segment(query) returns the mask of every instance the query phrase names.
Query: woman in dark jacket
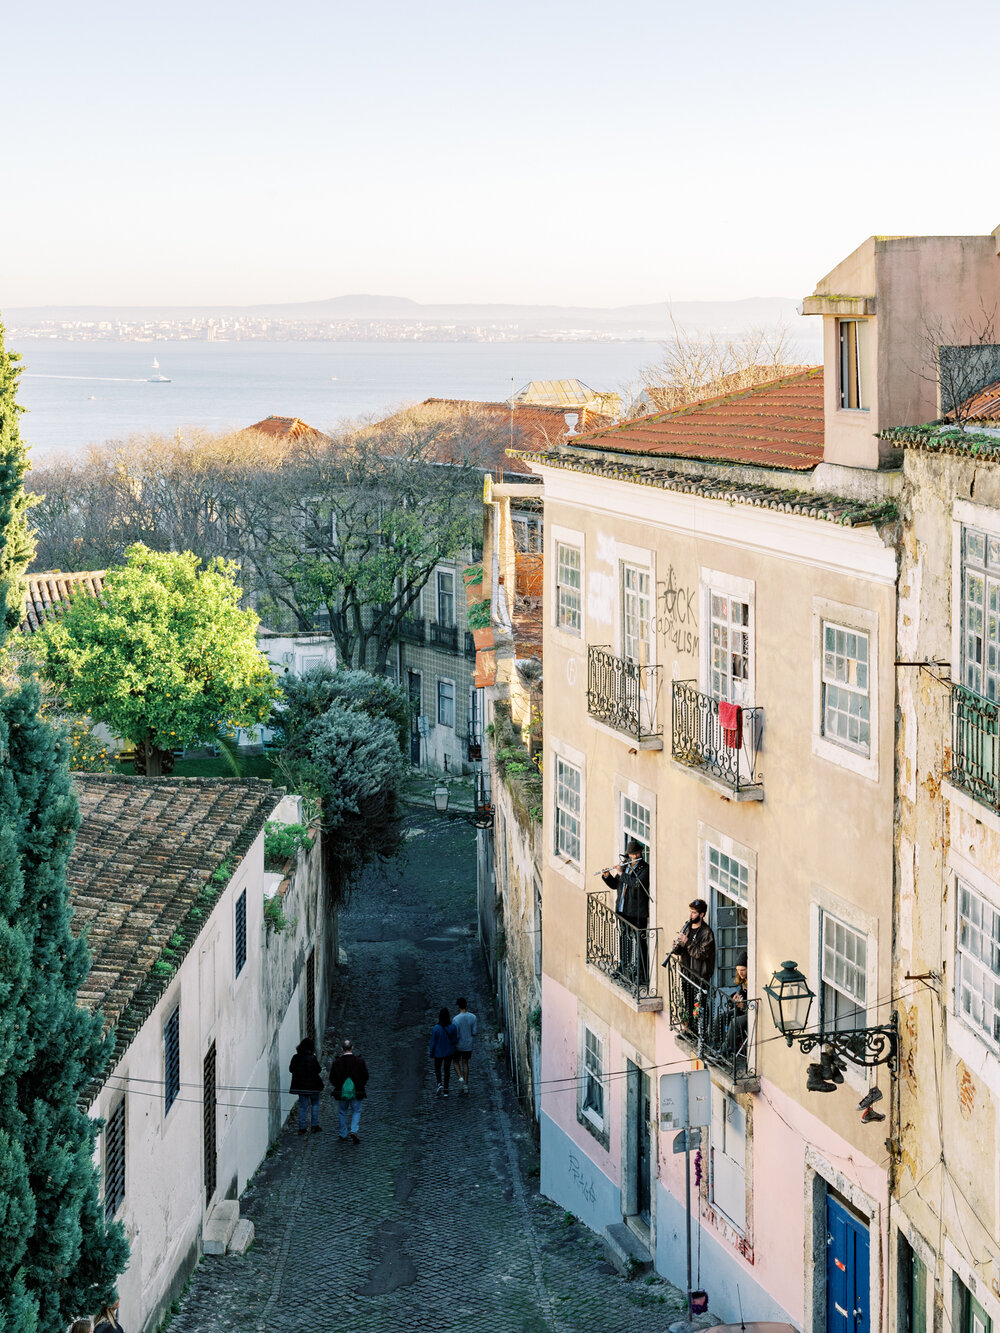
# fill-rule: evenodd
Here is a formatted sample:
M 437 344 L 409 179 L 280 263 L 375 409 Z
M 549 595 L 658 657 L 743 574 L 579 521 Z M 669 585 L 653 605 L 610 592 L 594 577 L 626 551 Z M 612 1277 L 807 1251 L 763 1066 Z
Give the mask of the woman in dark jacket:
M 311 1105 L 312 1132 L 321 1132 L 318 1124 L 320 1095 L 323 1088 L 322 1070 L 316 1055 L 313 1040 L 306 1038 L 299 1044 L 290 1064 L 291 1081 L 290 1092 L 299 1097 L 299 1134 L 307 1134 L 308 1109 Z
M 429 1056 L 433 1057 L 437 1084 L 436 1095 L 448 1097 L 451 1062 L 457 1045 L 458 1035 L 456 1027 L 452 1022 L 447 1008 L 442 1008 L 439 1013 L 438 1021 L 432 1030 L 429 1047 Z
M 118 1320 L 119 1301 L 116 1295 L 109 1304 L 103 1307 L 96 1317 L 94 1325 L 95 1333 L 124 1333 L 123 1327 Z

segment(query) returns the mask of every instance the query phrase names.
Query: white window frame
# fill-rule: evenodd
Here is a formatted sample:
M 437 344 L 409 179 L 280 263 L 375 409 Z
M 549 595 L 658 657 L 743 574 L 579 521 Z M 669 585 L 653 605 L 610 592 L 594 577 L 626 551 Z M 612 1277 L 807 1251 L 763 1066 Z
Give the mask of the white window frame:
M 551 628 L 558 634 L 565 637 L 564 643 L 578 647 L 581 641 L 586 641 L 587 633 L 586 574 L 586 551 L 583 531 L 553 525 L 546 528 L 545 553 L 544 560 L 549 570 L 547 592 L 551 609 L 549 615 Z M 559 624 L 558 548 L 560 544 L 576 548 L 580 556 L 580 633 Z
M 879 778 L 880 710 L 881 705 L 879 660 L 881 643 L 878 611 L 817 598 L 812 603 L 813 672 L 813 705 L 812 754 L 876 783 Z M 824 688 L 823 673 L 824 627 L 828 623 L 867 635 L 869 648 L 869 745 L 867 755 L 824 734 Z
M 839 411 L 854 412 L 870 412 L 872 379 L 871 356 L 871 332 L 869 319 L 849 317 L 837 320 L 837 402 Z M 845 352 L 848 356 L 853 349 L 853 383 L 845 382 Z M 858 401 L 851 404 L 852 389 Z
M 450 627 L 458 627 L 456 587 L 457 583 L 454 569 L 447 569 L 435 568 L 435 577 L 436 618 L 439 625 Z M 451 618 L 445 622 L 442 616 L 442 609 L 441 582 L 442 578 L 451 578 L 451 591 L 449 595 L 451 599 Z
M 602 1134 L 607 1134 L 609 1106 L 607 1068 L 607 1053 L 608 1047 L 607 1034 L 585 1019 L 581 1019 L 579 1049 L 579 1109 L 581 1116 Z M 595 1085 L 600 1091 L 601 1109 L 599 1113 L 587 1104 L 590 1088 Z M 597 1047 L 599 1051 L 600 1071 L 591 1069 L 592 1059 L 591 1053 Z M 592 1040 L 588 1043 L 589 1036 Z
M 554 564 L 555 568 L 555 626 L 563 633 L 579 638 L 583 638 L 583 554 L 581 545 L 558 539 L 555 544 Z M 575 589 L 569 583 L 563 583 L 560 576 L 563 568 L 562 554 L 564 550 L 575 554 L 579 562 L 577 571 L 579 582 Z M 569 597 L 576 596 L 576 617 L 579 624 L 575 628 L 565 622 L 564 615 L 564 591 Z
M 711 1120 L 710 1133 L 711 1155 L 708 1184 L 708 1194 L 711 1205 L 745 1238 L 747 1232 L 746 1181 L 749 1140 L 751 1132 L 750 1119 L 747 1109 L 728 1092 L 713 1083 L 711 1089 Z M 716 1188 L 720 1185 L 723 1198 L 732 1190 L 736 1202 L 727 1207 L 719 1198 Z
M 617 541 L 614 547 L 615 589 L 614 654 L 622 659 L 626 658 L 624 625 L 625 617 L 625 568 L 636 569 L 647 575 L 649 582 L 649 660 L 642 665 L 652 667 L 657 666 L 657 637 L 655 632 L 656 598 L 655 555 L 647 548 L 634 547 Z
M 699 856 L 698 861 L 698 896 L 708 903 L 713 914 L 715 906 L 715 889 L 709 869 L 710 850 L 714 850 L 747 868 L 746 904 L 747 918 L 748 992 L 751 996 L 756 995 L 755 936 L 756 928 L 757 854 L 755 850 L 736 841 L 721 831 L 699 820 L 698 829 Z
M 963 657 L 962 635 L 963 631 L 962 611 L 963 607 L 963 563 L 962 526 L 977 528 L 994 537 L 1000 537 L 1000 511 L 986 508 L 968 501 L 958 500 L 953 503 L 952 518 L 952 679 L 961 682 Z
M 810 983 L 816 994 L 810 1014 L 809 1029 L 819 1031 L 822 1018 L 823 955 L 823 915 L 829 915 L 866 937 L 866 992 L 867 1018 L 859 1024 L 880 1022 L 879 1011 L 872 1008 L 879 1000 L 879 933 L 880 923 L 877 914 L 867 912 L 856 904 L 842 898 L 815 882 L 811 885 L 810 922 Z M 876 1071 L 864 1070 L 847 1060 L 845 1079 L 850 1086 L 863 1090 L 875 1081 Z
M 583 772 L 581 768 L 557 754 L 554 765 L 554 785 L 553 850 L 556 857 L 567 861 L 580 870 L 582 862 Z M 562 843 L 560 819 L 561 814 L 576 824 L 575 840 L 577 852 L 575 857 Z M 578 781 L 578 790 L 576 794 L 578 808 L 574 811 L 566 801 L 560 802 L 560 792 L 564 786 L 570 786 L 564 779 L 573 773 Z
M 656 921 L 656 868 L 657 806 L 656 793 L 631 780 L 616 774 L 614 781 L 617 843 L 614 852 L 621 853 L 629 837 L 634 836 L 626 814 L 626 801 L 647 810 L 649 819 L 648 856 L 650 897 L 648 922 L 652 927 Z
M 818 974 L 817 999 L 819 1003 L 818 1019 L 824 1031 L 850 1031 L 868 1026 L 871 999 L 868 984 L 868 955 L 869 943 L 867 932 L 854 926 L 832 911 L 826 910 L 821 914 L 820 929 L 820 954 Z M 836 1029 L 832 1026 L 833 1020 L 827 1011 L 824 996 L 824 988 L 833 990 L 851 1012 L 852 1025 L 843 1029 Z M 837 959 L 842 963 L 845 971 L 853 971 L 858 979 L 858 986 L 852 989 L 848 981 L 840 982 L 836 976 Z M 848 957 L 852 946 L 864 948 L 864 958 L 859 963 Z M 862 985 L 864 990 L 863 996 L 857 993 Z M 842 939 L 845 949 L 837 948 Z
M 756 657 L 755 582 L 735 575 L 702 567 L 699 572 L 700 602 L 704 631 L 700 636 L 700 692 L 714 698 L 712 687 L 712 594 L 744 602 L 748 607 L 748 636 L 747 675 L 741 697 L 731 700 L 745 707 L 753 707 L 755 698 Z
M 1000 962 L 996 971 L 992 970 L 984 959 L 977 957 L 971 949 L 963 947 L 961 926 L 963 893 L 971 895 L 983 915 L 983 933 L 988 942 L 992 937 L 989 931 L 1000 932 L 1000 906 L 964 875 L 956 873 L 954 883 L 955 917 L 953 1011 L 959 1022 L 994 1052 L 1000 1054 Z M 970 972 L 981 975 L 985 979 L 983 1000 L 992 1019 L 991 1027 L 985 1027 L 967 1015 L 963 1001 L 963 978 Z M 991 1001 L 986 993 L 991 979 L 995 990 Z
M 586 837 L 586 759 L 583 753 L 555 736 L 549 736 L 549 747 L 551 758 L 547 755 L 543 770 L 546 781 L 546 810 L 552 813 L 552 832 L 547 844 L 547 857 L 549 866 L 570 882 L 583 887 L 587 852 Z M 578 865 L 556 852 L 556 836 L 557 760 L 562 760 L 579 770 L 581 777 L 580 804 L 580 859 Z
M 436 685 L 436 695 L 435 724 L 452 730 L 456 729 L 457 705 L 457 694 L 456 683 L 454 679 L 445 677 L 438 677 Z M 451 686 L 451 695 L 452 717 L 451 722 L 442 722 L 441 717 L 441 685 Z

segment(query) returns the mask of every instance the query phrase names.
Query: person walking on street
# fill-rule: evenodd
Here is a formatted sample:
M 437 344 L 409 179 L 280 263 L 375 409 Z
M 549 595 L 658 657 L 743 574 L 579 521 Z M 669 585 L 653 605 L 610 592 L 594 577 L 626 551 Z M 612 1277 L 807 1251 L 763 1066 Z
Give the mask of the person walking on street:
M 358 1132 L 363 1101 L 366 1096 L 366 1086 L 369 1075 L 364 1059 L 354 1051 L 352 1040 L 345 1038 L 342 1043 L 342 1053 L 331 1064 L 329 1077 L 335 1099 L 339 1101 L 339 1137 L 341 1142 L 346 1142 L 348 1138 L 355 1144 L 361 1143 Z
M 309 1038 L 305 1038 L 299 1044 L 289 1066 L 291 1077 L 290 1093 L 299 1097 L 299 1135 L 308 1133 L 309 1112 L 311 1107 L 311 1123 L 313 1133 L 320 1132 L 319 1117 L 319 1103 L 323 1085 L 322 1069 L 316 1055 L 314 1042 Z
M 457 1034 L 456 1052 L 454 1058 L 455 1067 L 460 1086 L 460 1094 L 469 1095 L 469 1072 L 474 1038 L 477 1034 L 478 1026 L 476 1015 L 468 1010 L 467 1001 L 463 996 L 457 999 L 458 1012 L 453 1021 Z
M 449 1092 L 450 1070 L 458 1039 L 458 1030 L 452 1022 L 447 1008 L 443 1007 L 439 1012 L 438 1020 L 432 1031 L 429 1046 L 429 1056 L 433 1058 L 437 1085 L 436 1095 L 448 1098 Z
M 94 1333 L 124 1333 L 124 1329 L 118 1319 L 119 1298 L 115 1295 L 112 1300 L 99 1311 L 94 1322 Z

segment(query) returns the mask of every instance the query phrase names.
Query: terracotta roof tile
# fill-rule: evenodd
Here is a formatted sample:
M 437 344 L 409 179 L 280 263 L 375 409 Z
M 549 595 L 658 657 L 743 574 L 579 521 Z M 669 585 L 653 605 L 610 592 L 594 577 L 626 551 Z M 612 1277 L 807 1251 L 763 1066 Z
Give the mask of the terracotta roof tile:
M 325 433 L 295 417 L 284 417 L 271 415 L 245 429 L 280 438 L 294 440 L 308 438 L 326 440 L 330 438 Z
M 21 626 L 23 633 L 33 633 L 40 629 L 49 618 L 65 609 L 72 597 L 80 593 L 96 597 L 103 587 L 106 570 L 65 573 L 60 571 L 51 571 L 27 575 L 27 597 L 25 618 Z
M 73 774 L 82 819 L 67 872 L 75 933 L 86 931 L 92 958 L 90 970 L 78 994 L 84 1006 L 101 1010 L 107 1029 L 117 1032 L 113 1062 L 124 1052 L 203 926 L 224 883 L 213 881 L 211 875 L 227 862 L 234 871 L 284 793 L 260 779 L 129 778 L 124 776 Z
M 529 475 L 531 470 L 519 459 L 508 452 L 511 444 L 519 450 L 534 452 L 549 449 L 562 440 L 566 433 L 565 408 L 561 406 L 501 402 L 429 398 L 420 404 L 418 409 L 442 409 L 479 415 L 495 426 L 510 430 L 505 439 L 502 431 L 497 431 L 496 439 L 483 446 L 479 463 L 486 470 Z M 606 418 L 584 410 L 581 415 L 581 421 L 587 429 L 609 424 Z M 455 461 L 449 455 L 447 440 L 441 440 L 440 461 Z
M 822 366 L 745 390 L 685 405 L 657 415 L 634 419 L 578 436 L 571 441 L 571 448 L 584 450 L 599 449 L 618 453 L 667 455 L 709 461 L 738 462 L 781 469 L 812 470 L 823 460 L 824 419 Z

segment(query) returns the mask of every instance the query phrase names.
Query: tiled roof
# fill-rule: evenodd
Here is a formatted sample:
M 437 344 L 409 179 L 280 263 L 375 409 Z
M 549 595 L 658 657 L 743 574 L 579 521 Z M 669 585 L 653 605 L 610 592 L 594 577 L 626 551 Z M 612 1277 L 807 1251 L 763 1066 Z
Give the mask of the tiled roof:
M 954 456 L 970 456 L 983 459 L 1000 459 L 1000 433 L 989 433 L 985 430 L 963 430 L 961 426 L 939 422 L 915 426 L 906 426 L 887 429 L 879 432 L 879 438 L 894 443 L 899 446 Z
M 584 406 L 600 395 L 576 378 L 572 379 L 540 380 L 532 380 L 514 395 L 514 402 L 538 405 L 557 405 L 560 411 Z
M 823 460 L 824 415 L 822 367 L 817 367 L 758 386 L 679 407 L 665 413 L 638 418 L 584 434 L 571 440 L 573 449 L 598 449 L 622 453 L 670 455 L 708 461 L 729 461 L 783 469 L 812 470 Z
M 984 387 L 966 401 L 962 409 L 963 420 L 985 422 L 1000 420 L 1000 380 Z
M 271 415 L 245 429 L 269 435 L 278 438 L 294 440 L 308 438 L 324 440 L 331 438 L 296 417 L 284 417 Z
M 897 514 L 896 503 L 891 500 L 874 503 L 833 495 L 773 487 L 722 477 L 670 470 L 660 465 L 643 464 L 626 459 L 610 461 L 570 448 L 539 455 L 523 455 L 542 465 L 665 490 L 698 495 L 705 498 L 769 509 L 832 522 L 847 526 L 862 526 L 891 521 Z
M 83 1005 L 102 1012 L 106 1028 L 117 1033 L 113 1061 L 117 1061 L 131 1042 L 203 926 L 217 896 L 284 794 L 261 779 L 132 778 L 123 776 L 73 774 L 82 818 L 67 873 L 76 934 L 86 930 L 92 966 L 78 994 Z M 221 879 L 212 877 L 223 866 Z
M 430 398 L 420 404 L 420 408 L 452 410 L 480 415 L 496 426 L 513 429 L 513 445 L 520 450 L 533 451 L 549 449 L 564 437 L 567 429 L 564 417 L 565 408 L 558 406 L 497 402 Z M 491 471 L 501 470 L 509 473 L 530 474 L 530 469 L 515 456 L 506 452 L 511 444 L 510 434 L 505 439 L 499 430 L 495 440 L 481 446 L 478 461 L 482 467 Z M 584 409 L 580 417 L 589 429 L 607 423 L 607 419 Z M 446 440 L 442 440 L 441 461 L 451 461 Z
M 49 617 L 64 609 L 75 594 L 82 593 L 96 597 L 103 587 L 106 570 L 67 573 L 52 571 L 27 575 L 27 597 L 25 618 L 20 627 L 24 633 L 33 633 L 40 629 Z

